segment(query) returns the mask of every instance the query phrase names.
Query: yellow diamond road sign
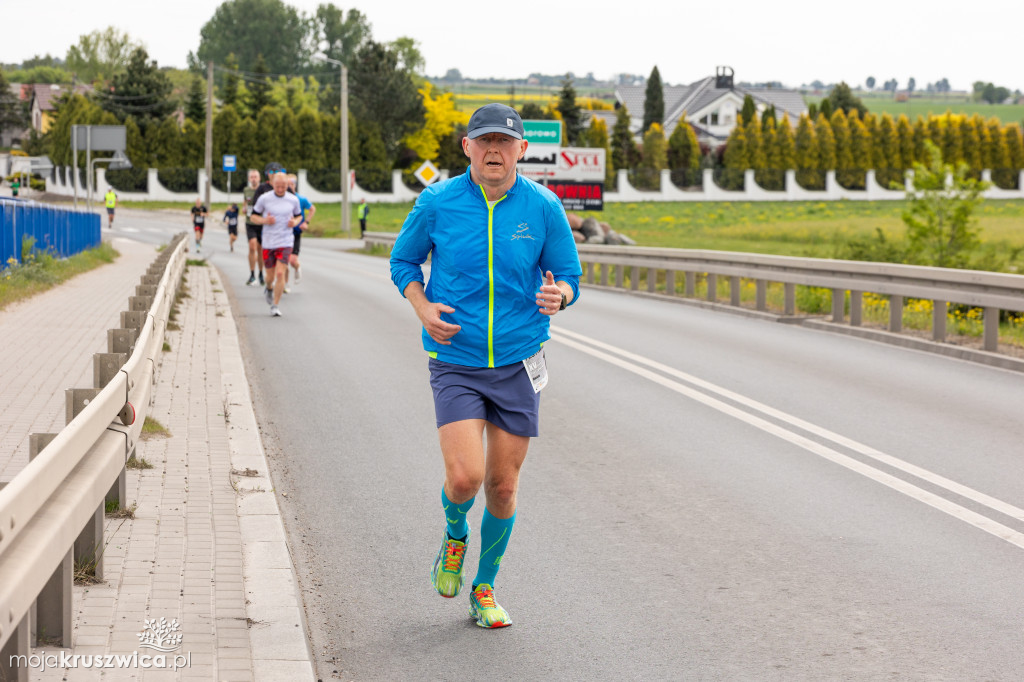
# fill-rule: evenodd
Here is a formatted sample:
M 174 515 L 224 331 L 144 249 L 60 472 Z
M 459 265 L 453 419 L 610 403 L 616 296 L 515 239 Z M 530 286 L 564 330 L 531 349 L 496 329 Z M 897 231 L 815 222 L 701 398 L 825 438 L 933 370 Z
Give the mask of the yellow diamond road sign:
M 425 186 L 428 186 L 438 179 L 440 174 L 437 168 L 428 159 L 414 172 L 414 176 Z

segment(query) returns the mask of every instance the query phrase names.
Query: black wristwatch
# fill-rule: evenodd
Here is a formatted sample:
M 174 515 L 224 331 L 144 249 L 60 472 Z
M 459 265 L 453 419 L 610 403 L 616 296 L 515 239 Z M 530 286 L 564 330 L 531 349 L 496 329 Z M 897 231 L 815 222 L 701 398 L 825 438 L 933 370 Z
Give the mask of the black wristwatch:
M 567 306 L 567 298 L 563 291 L 561 294 L 561 303 L 559 308 L 560 312 L 561 310 L 565 310 Z

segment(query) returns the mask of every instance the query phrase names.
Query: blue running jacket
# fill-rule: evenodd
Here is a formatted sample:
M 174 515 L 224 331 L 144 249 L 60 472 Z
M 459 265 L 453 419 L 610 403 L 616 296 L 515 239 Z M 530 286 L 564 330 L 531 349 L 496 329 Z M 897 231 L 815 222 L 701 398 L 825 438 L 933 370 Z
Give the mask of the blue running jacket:
M 443 320 L 463 327 L 450 339 L 451 345 L 438 344 L 422 331 L 423 348 L 439 360 L 464 366 L 495 367 L 516 363 L 536 353 L 549 338 L 549 317 L 540 313 L 535 296 L 543 281 L 543 273 L 550 270 L 556 279 L 572 285 L 574 303 L 578 299 L 581 264 L 565 212 L 555 193 L 520 175 L 506 195 L 489 206 L 482 187 L 473 182 L 469 170 L 464 174 L 438 183 L 423 190 L 405 221 L 393 249 L 390 262 L 392 280 L 402 294 L 411 281 L 424 281 L 422 265 L 431 253 L 431 274 L 424 291 L 429 301 L 454 307 L 455 313 L 442 313 Z

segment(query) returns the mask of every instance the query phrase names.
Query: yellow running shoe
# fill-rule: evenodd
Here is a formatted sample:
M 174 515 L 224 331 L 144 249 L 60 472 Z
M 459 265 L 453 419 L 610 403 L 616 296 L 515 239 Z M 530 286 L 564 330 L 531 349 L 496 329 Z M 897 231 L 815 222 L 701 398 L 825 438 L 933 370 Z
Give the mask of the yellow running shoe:
M 508 613 L 494 601 L 493 589 L 491 585 L 482 582 L 474 588 L 470 596 L 470 616 L 475 619 L 477 625 L 486 628 L 497 628 L 509 626 L 513 623 Z
M 468 542 L 468 535 L 465 543 L 449 538 L 446 532 L 431 571 L 431 579 L 434 589 L 443 597 L 452 598 L 458 595 L 463 585 L 463 570 L 464 556 Z

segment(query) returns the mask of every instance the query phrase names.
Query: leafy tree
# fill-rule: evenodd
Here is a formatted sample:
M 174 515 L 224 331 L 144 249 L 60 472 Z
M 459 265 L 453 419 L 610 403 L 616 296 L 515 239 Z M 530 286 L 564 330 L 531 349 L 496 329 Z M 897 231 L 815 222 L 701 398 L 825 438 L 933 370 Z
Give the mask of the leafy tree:
M 867 112 L 867 108 L 859 98 L 854 96 L 848 84 L 841 82 L 833 87 L 829 94 L 828 100 L 833 110 L 838 109 L 842 109 L 847 116 L 852 110 L 856 110 L 859 116 L 863 116 Z
M 576 93 L 573 83 L 573 78 L 571 74 L 567 74 L 563 80 L 558 102 L 557 111 L 561 114 L 568 146 L 576 146 L 585 126 L 583 110 L 576 101 Z
M 258 55 L 262 55 L 269 70 L 274 73 L 296 73 L 308 63 L 308 55 L 304 44 L 307 26 L 296 10 L 279 0 L 227 0 L 217 7 L 212 17 L 200 30 L 200 44 L 196 54 L 189 54 L 190 66 L 197 68 L 210 61 L 221 64 L 225 63 L 228 55 L 234 54 L 244 70 L 254 70 Z
M 257 54 L 254 65 L 252 68 L 253 74 L 250 82 L 248 86 L 250 93 L 250 108 L 254 116 L 258 116 L 261 111 L 266 107 L 272 105 L 271 92 L 271 85 L 269 81 L 266 63 L 261 54 Z
M 98 124 L 104 113 L 101 108 L 81 95 L 68 93 L 60 97 L 56 105 L 56 111 L 47 134 L 50 142 L 50 157 L 55 165 L 71 166 L 73 161 L 73 151 L 71 145 L 72 125 L 85 125 Z M 79 154 L 79 168 L 85 168 L 84 154 Z
M 132 40 L 127 33 L 110 26 L 102 31 L 98 30 L 80 36 L 77 44 L 69 48 L 66 56 L 65 69 L 73 72 L 80 81 L 91 83 L 98 81 L 108 81 L 116 74 L 125 68 L 133 52 L 143 47 L 141 43 Z
M 303 78 L 298 76 L 288 77 L 282 75 L 271 85 L 270 94 L 271 105 L 288 109 L 297 114 L 304 109 L 317 110 L 319 85 L 315 77 Z
M 820 156 L 817 139 L 813 125 L 807 115 L 801 115 L 798 124 L 795 138 L 796 152 L 796 180 L 799 185 L 808 189 L 824 189 L 823 176 L 819 173 L 820 161 Z
M 700 162 L 701 152 L 698 140 L 693 128 L 687 121 L 687 113 L 684 111 L 668 140 L 667 159 L 668 167 L 674 171 L 677 178 L 675 183 L 685 187 L 696 182 L 696 175 L 700 168 Z
M 10 89 L 10 85 L 2 70 L 0 70 L 0 132 L 1 134 L 4 130 L 27 127 L 28 123 L 27 117 L 19 99 Z
M 428 81 L 424 81 L 423 85 L 418 91 L 421 97 L 425 113 L 423 127 L 406 136 L 402 143 L 409 149 L 414 152 L 419 160 L 437 160 L 442 141 L 449 137 L 459 127 L 466 128 L 470 116 L 456 108 L 452 92 L 438 93 L 435 98 L 432 84 Z
M 870 90 L 874 89 L 875 83 L 876 85 L 876 80 L 873 76 L 869 76 L 866 80 L 866 87 Z
M 200 124 L 205 124 L 206 110 L 206 95 L 202 80 L 198 75 L 194 75 L 192 79 L 185 107 L 185 112 L 186 118 Z
M 926 146 L 929 163 L 914 163 L 913 191 L 907 192 L 907 207 L 903 214 L 903 220 L 907 227 L 910 260 L 914 263 L 938 267 L 957 268 L 967 267 L 971 252 L 980 245 L 980 232 L 973 214 L 982 201 L 982 192 L 989 186 L 969 176 L 966 165 L 962 163 L 955 165 L 943 162 L 941 151 L 929 141 Z M 947 177 L 953 180 L 947 187 Z
M 425 67 L 425 60 L 417 46 L 417 42 L 411 38 L 407 37 L 401 37 L 388 44 L 398 54 L 398 59 L 399 67 L 409 73 L 414 75 L 418 75 L 422 74 Z
M 908 93 L 912 93 L 916 87 L 916 81 L 914 77 L 910 77 L 908 80 L 907 87 Z
M 756 106 L 752 97 L 748 94 L 744 96 L 740 115 L 741 115 L 744 122 L 748 122 L 756 120 L 757 114 Z
M 126 69 L 112 78 L 109 92 L 102 93 L 99 100 L 102 107 L 116 116 L 119 121 L 130 115 L 135 117 L 141 129 L 145 131 L 151 123 L 161 120 L 175 110 L 175 103 L 170 97 L 172 89 L 171 82 L 165 73 L 159 70 L 156 62 L 149 60 L 147 52 L 141 46 L 132 52 Z
M 371 27 L 366 17 L 357 9 L 350 9 L 347 13 L 332 4 L 320 4 L 312 20 L 312 35 L 316 46 L 324 46 L 323 53 L 330 58 L 348 65 L 354 63 L 357 52 L 371 37 Z M 338 69 L 332 65 L 332 70 Z
M 70 84 L 72 81 L 72 73 L 60 67 L 42 66 L 37 66 L 30 69 L 12 70 L 8 72 L 9 81 L 25 84 Z
M 648 79 L 645 92 L 643 126 L 642 130 L 645 132 L 649 129 L 652 123 L 662 124 L 664 119 L 664 111 L 665 107 L 663 86 L 658 67 L 654 66 Z
M 643 136 L 643 148 L 642 157 L 638 169 L 642 171 L 637 178 L 638 184 L 641 189 L 657 189 L 660 185 L 660 170 L 667 168 L 667 144 L 662 127 L 659 123 L 653 122 Z
M 630 120 L 629 112 L 625 106 L 621 106 L 616 111 L 616 121 L 613 127 L 611 144 L 612 156 L 612 165 L 615 170 L 633 168 L 638 159 L 639 153 L 629 128 Z

